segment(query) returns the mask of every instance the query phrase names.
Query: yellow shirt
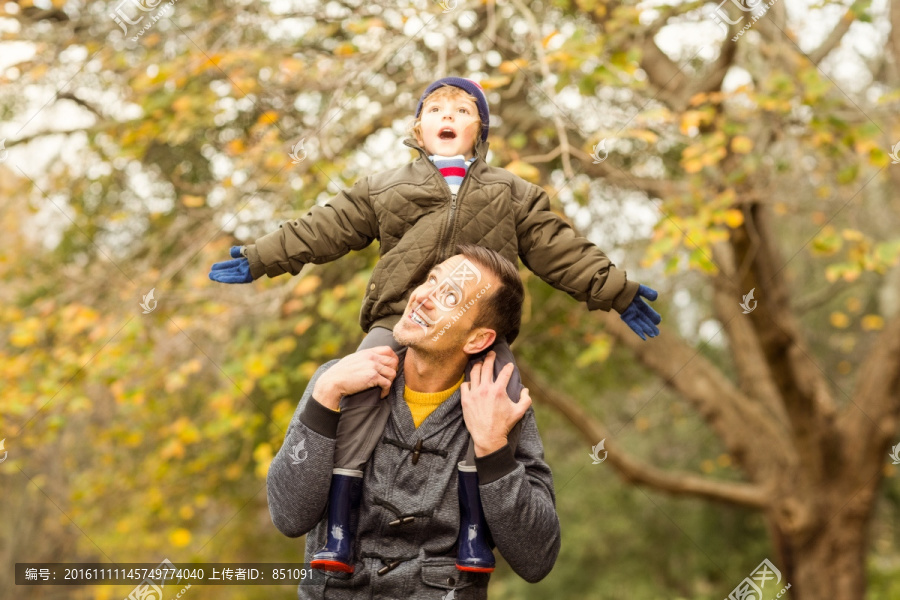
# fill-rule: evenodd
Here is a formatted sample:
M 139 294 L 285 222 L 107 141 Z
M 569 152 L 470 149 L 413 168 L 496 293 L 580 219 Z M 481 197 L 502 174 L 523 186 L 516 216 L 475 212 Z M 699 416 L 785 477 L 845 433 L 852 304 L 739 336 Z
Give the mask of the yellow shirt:
M 464 373 L 457 382 L 453 386 L 446 390 L 432 393 L 418 392 L 411 390 L 408 386 L 404 386 L 404 399 L 410 408 L 415 426 L 418 428 L 425 419 L 443 402 L 452 396 L 455 391 L 460 387 L 464 380 Z

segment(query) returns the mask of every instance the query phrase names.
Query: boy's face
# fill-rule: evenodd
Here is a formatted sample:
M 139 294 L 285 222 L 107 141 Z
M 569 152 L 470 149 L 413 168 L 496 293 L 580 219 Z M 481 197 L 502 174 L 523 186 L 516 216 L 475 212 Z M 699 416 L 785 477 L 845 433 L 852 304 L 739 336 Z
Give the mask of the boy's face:
M 467 159 L 472 157 L 476 138 L 481 133 L 477 108 L 474 101 L 461 95 L 450 98 L 445 97 L 436 100 L 428 99 L 424 102 L 420 119 L 421 125 L 422 139 L 418 140 L 429 154 L 436 154 L 444 156 L 464 155 Z

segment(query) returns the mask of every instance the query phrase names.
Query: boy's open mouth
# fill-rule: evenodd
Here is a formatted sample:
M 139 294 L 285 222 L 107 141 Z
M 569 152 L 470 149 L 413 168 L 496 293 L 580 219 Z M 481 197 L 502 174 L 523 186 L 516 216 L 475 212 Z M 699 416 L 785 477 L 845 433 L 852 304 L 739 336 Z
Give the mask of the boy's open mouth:
M 439 138 L 443 140 L 450 140 L 455 139 L 456 133 L 452 129 L 448 128 L 443 128 L 439 133 Z

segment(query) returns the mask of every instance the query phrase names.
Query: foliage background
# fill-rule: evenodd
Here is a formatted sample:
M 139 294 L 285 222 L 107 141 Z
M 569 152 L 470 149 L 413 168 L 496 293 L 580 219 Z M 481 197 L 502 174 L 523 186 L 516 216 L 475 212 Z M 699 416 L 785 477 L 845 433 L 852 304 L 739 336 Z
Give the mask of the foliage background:
M 735 44 L 713 23 L 703 2 L 656 6 L 588 0 L 461 2 L 451 10 L 423 3 L 180 1 L 135 42 L 109 18 L 114 2 L 7 2 L 1 6 L 0 120 L 9 155 L 0 167 L 3 242 L 0 247 L 0 434 L 10 455 L 0 467 L 2 493 L 0 597 L 21 597 L 11 578 L 14 562 L 302 561 L 302 541 L 282 537 L 269 522 L 264 477 L 301 392 L 318 364 L 353 351 L 362 336 L 356 319 L 378 246 L 291 276 L 231 287 L 210 282 L 206 271 L 235 244 L 249 242 L 371 172 L 405 163 L 412 155 L 400 143 L 423 87 L 440 75 L 463 74 L 483 81 L 493 112 L 490 162 L 544 185 L 557 209 L 639 280 L 659 290 L 666 335 L 680 336 L 726 373 L 734 373 L 729 345 L 712 313 L 708 279 L 715 272 L 710 245 L 726 240 L 743 219 L 740 206 L 748 181 L 774 212 L 798 311 L 817 361 L 840 387 L 852 387 L 859 363 L 898 304 L 898 166 L 890 166 L 890 146 L 900 138 L 889 50 L 885 2 L 803 4 L 786 0 Z M 553 573 L 537 585 L 526 584 L 502 564 L 492 580 L 491 598 L 723 598 L 764 557 L 774 555 L 763 518 L 756 511 L 660 493 L 621 481 L 609 464 L 590 465 L 590 444 L 535 391 L 536 413 L 556 483 L 564 547 Z M 655 465 L 736 481 L 742 479 L 726 449 L 695 411 L 605 331 L 605 322 L 526 272 L 528 301 L 517 354 L 609 427 L 621 447 Z M 900 595 L 897 521 L 900 490 L 888 459 L 866 556 L 870 599 Z M 198 597 L 236 598 L 295 597 L 293 586 L 201 588 Z M 120 598 L 128 588 L 30 588 L 33 598 Z M 817 63 L 811 58 L 850 7 L 854 23 Z M 702 92 L 725 54 L 730 56 L 729 76 Z M 610 156 L 602 165 L 591 162 L 592 146 L 606 137 Z M 655 70 L 668 59 L 680 69 L 660 87 Z M 308 157 L 295 166 L 289 155 L 302 137 Z M 152 288 L 159 306 L 144 315 L 139 303 Z M 803 49 L 785 55 L 774 37 Z

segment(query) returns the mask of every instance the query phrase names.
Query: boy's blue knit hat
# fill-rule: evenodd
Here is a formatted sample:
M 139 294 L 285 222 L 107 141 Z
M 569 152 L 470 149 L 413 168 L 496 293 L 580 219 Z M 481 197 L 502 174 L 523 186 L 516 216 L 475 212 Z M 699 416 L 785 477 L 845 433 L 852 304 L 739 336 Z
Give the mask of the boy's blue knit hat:
M 472 80 L 458 77 L 447 77 L 436 81 L 427 88 L 419 100 L 415 115 L 416 119 L 420 116 L 425 99 L 433 92 L 440 87 L 445 86 L 451 86 L 459 88 L 471 94 L 475 99 L 478 112 L 482 125 L 482 131 L 481 140 L 483 141 L 487 139 L 489 128 L 489 119 L 490 115 L 486 97 L 482 87 L 476 82 Z

